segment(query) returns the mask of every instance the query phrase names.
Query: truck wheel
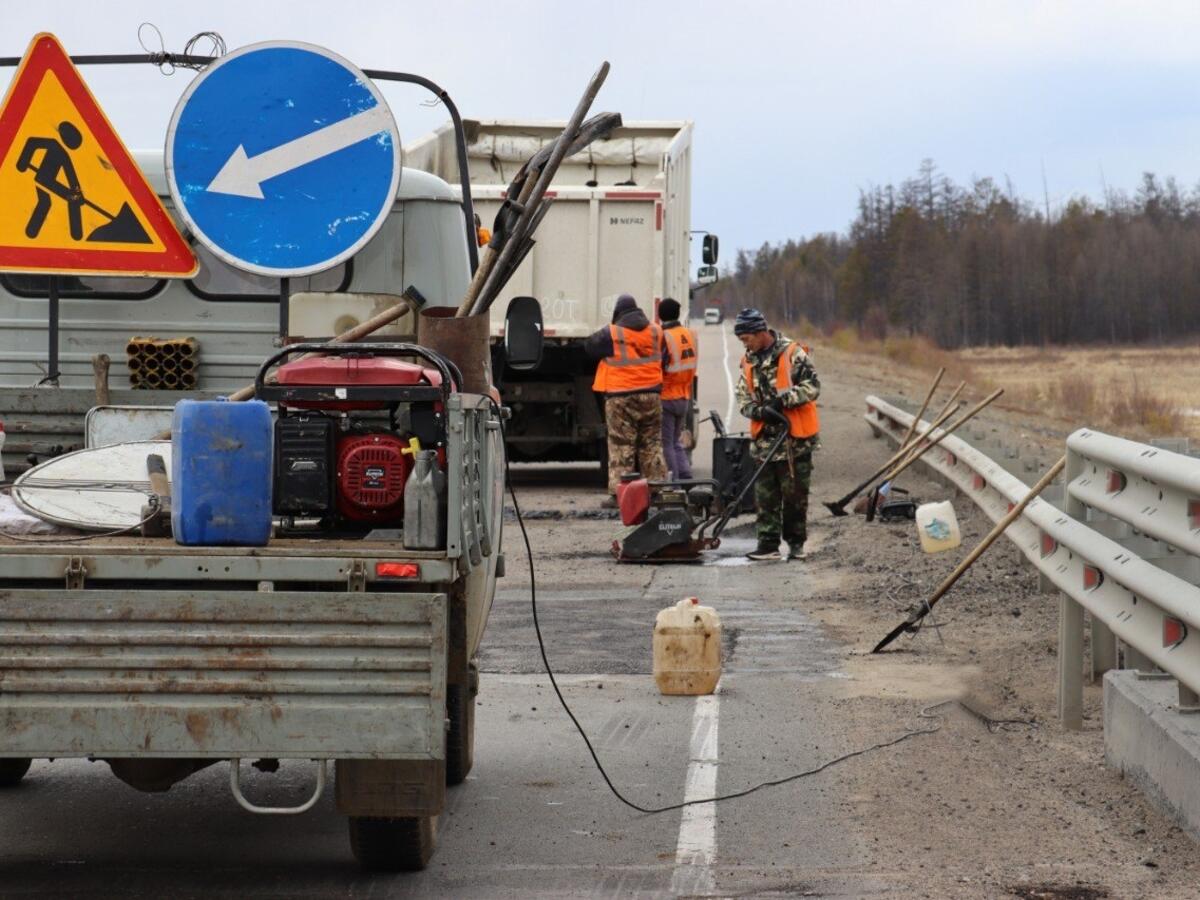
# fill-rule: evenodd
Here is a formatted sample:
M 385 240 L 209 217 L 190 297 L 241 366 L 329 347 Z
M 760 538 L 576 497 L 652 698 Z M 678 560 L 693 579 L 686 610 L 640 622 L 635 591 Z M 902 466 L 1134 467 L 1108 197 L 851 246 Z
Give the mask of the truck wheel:
M 0 788 L 15 787 L 22 779 L 31 767 L 32 760 L 27 758 L 1 758 L 0 763 Z
M 475 693 L 469 684 L 448 684 L 446 705 L 449 728 L 446 738 L 446 783 L 451 786 L 460 784 L 465 780 L 473 765 L 474 724 L 475 712 Z
M 351 846 L 354 856 L 365 871 L 419 871 L 426 867 L 433 855 L 436 845 L 437 816 L 390 818 L 360 817 L 351 816 L 348 821 Z

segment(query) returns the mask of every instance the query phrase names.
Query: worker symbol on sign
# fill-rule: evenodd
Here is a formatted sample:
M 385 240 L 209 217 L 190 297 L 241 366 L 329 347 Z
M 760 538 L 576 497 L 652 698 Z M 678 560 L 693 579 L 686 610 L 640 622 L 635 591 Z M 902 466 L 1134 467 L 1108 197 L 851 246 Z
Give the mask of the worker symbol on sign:
M 53 204 L 52 194 L 66 203 L 71 239 L 78 241 L 83 239 L 82 209 L 86 205 L 110 220 L 93 230 L 87 237 L 87 242 L 138 243 L 152 243 L 150 238 L 126 202 L 115 216 L 84 197 L 69 151 L 79 150 L 83 142 L 81 131 L 69 121 L 61 121 L 57 127 L 58 139 L 34 136 L 26 140 L 16 165 L 18 172 L 33 171 L 37 200 L 25 229 L 26 236 L 33 240 L 40 233 Z M 34 166 L 34 157 L 40 150 L 42 154 L 39 164 Z

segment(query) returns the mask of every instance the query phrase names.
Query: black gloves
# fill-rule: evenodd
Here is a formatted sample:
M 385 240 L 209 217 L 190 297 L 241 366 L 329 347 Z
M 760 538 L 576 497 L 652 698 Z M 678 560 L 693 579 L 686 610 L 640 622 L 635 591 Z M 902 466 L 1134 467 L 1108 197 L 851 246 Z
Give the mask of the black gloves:
M 776 396 L 769 401 L 755 406 L 752 418 L 757 420 L 776 421 L 776 417 L 772 413 L 782 415 L 784 409 L 782 397 Z

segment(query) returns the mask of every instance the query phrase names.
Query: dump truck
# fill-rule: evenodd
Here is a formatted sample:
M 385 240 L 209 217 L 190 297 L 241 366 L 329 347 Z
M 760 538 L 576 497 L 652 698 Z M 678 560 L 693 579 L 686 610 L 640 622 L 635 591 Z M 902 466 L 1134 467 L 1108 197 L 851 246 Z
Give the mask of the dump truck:
M 503 334 L 502 302 L 492 309 L 491 331 L 497 384 L 513 415 L 506 432 L 508 450 L 515 461 L 600 461 L 604 470 L 606 453 L 603 399 L 591 390 L 597 362 L 582 352 L 585 337 L 609 323 L 618 296 L 629 292 L 651 316 L 665 296 L 680 301 L 683 320 L 689 317 L 689 241 L 691 233 L 691 167 L 693 124 L 689 121 L 629 122 L 583 152 L 565 160 L 549 189 L 554 198 L 537 243 L 510 281 L 502 298 L 533 296 L 542 304 L 546 352 L 534 371 L 517 372 L 505 366 L 499 357 Z M 523 161 L 559 134 L 561 123 L 497 119 L 466 121 L 468 171 L 474 204 L 483 226 L 488 228 L 505 199 L 506 185 Z M 405 164 L 435 174 L 454 185 L 461 175 L 450 124 L 407 146 Z M 705 263 L 715 264 L 715 238 L 707 238 Z
M 290 283 L 231 268 L 197 242 L 200 271 L 191 279 L 60 276 L 60 373 L 46 380 L 48 276 L 0 273 L 0 417 L 6 429 L 4 464 L 23 509 L 37 492 L 18 480 L 32 464 L 70 461 L 103 446 L 154 439 L 170 428 L 176 400 L 223 396 L 251 382 L 275 410 L 277 430 L 288 416 L 287 442 L 276 432 L 276 468 L 316 491 L 296 497 L 265 546 L 182 546 L 170 537 L 145 537 L 136 531 L 0 538 L 0 787 L 15 789 L 36 759 L 103 759 L 118 778 L 140 791 L 161 791 L 211 764 L 229 764 L 229 786 L 242 807 L 254 813 L 297 813 L 311 808 L 328 782 L 347 821 L 353 851 L 366 869 L 417 869 L 429 862 L 448 786 L 463 781 L 472 765 L 478 650 L 502 566 L 502 409 L 489 385 L 464 382 L 451 350 L 432 347 L 412 313 L 373 335 L 367 346 L 326 342 L 401 300 L 402 288 L 414 285 L 429 307 L 456 307 L 471 280 L 470 207 L 442 178 L 409 167 L 381 230 L 346 263 Z M 399 459 L 417 435 L 445 474 L 440 545 L 414 550 L 391 505 L 377 528 L 370 519 L 381 472 L 360 465 L 382 449 Z M 145 366 L 130 370 L 135 345 L 188 338 L 194 390 L 146 389 Z M 269 772 L 280 762 L 312 768 L 312 794 L 304 803 L 280 809 L 249 798 L 242 787 L 249 762 Z M 169 209 L 163 155 L 139 153 L 136 161 Z M 97 487 L 147 491 L 144 478 Z M 364 386 L 356 375 L 376 365 L 384 377 Z M 320 372 L 297 354 L 317 351 Z M 474 348 L 487 359 L 485 329 Z M 366 479 L 347 484 L 351 465 Z M 54 778 L 53 763 L 39 777 Z

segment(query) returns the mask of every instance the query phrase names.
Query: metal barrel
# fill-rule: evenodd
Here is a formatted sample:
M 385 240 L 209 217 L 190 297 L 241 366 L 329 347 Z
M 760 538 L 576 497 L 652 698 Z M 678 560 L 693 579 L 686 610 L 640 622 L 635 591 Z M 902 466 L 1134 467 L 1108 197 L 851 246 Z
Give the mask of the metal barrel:
M 467 392 L 487 395 L 492 387 L 491 356 L 489 341 L 490 316 L 486 313 L 456 318 L 454 309 L 447 307 L 426 307 L 418 317 L 417 328 L 418 343 L 445 356 L 461 370 L 464 382 L 458 389 Z

